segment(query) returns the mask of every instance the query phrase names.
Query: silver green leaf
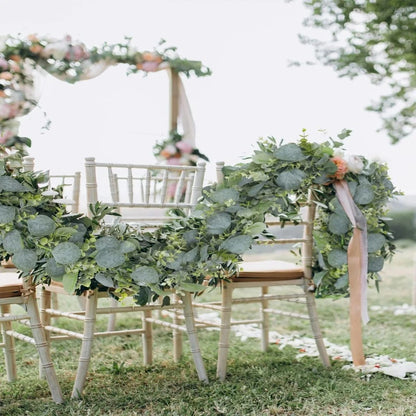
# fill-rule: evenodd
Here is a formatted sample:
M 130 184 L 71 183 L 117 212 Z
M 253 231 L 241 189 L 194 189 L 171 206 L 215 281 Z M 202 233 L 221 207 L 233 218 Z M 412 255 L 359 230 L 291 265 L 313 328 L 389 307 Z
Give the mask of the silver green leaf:
M 6 251 L 11 254 L 12 254 L 21 250 L 24 248 L 24 244 L 22 238 L 22 237 L 19 231 L 14 229 L 6 234 L 3 240 L 3 246 Z
M 378 272 L 382 270 L 384 265 L 384 258 L 380 256 L 369 256 L 368 259 L 368 272 Z
M 346 264 L 347 264 L 348 261 L 347 252 L 341 249 L 334 249 L 328 253 L 328 263 L 333 267 L 337 268 L 341 267 Z
M 108 248 L 101 250 L 97 253 L 95 259 L 99 266 L 105 268 L 115 268 L 121 266 L 125 261 L 125 256 L 119 249 Z
M 342 235 L 348 232 L 350 229 L 352 225 L 350 221 L 346 215 L 342 215 L 337 213 L 334 213 L 329 216 L 328 225 L 328 227 L 329 231 L 333 233 L 333 234 Z
M 80 248 L 72 242 L 64 242 L 59 244 L 52 250 L 52 254 L 56 262 L 60 264 L 67 265 L 73 264 L 78 261 L 82 254 Z
M 0 176 L 0 190 L 2 191 L 15 192 L 27 192 L 29 189 L 22 184 L 14 178 L 9 176 Z
M 12 206 L 2 205 L 0 205 L 0 223 L 4 224 L 11 223 L 15 219 L 16 213 L 16 208 Z
M 122 241 L 119 248 L 122 253 L 130 253 L 135 251 L 137 247 L 136 244 L 131 241 L 125 240 L 127 241 Z
M 297 144 L 293 143 L 289 143 L 281 146 L 274 152 L 275 157 L 283 161 L 296 162 L 303 160 L 305 160 L 308 156 L 305 155 Z
M 353 198 L 356 203 L 360 205 L 364 205 L 368 204 L 372 202 L 374 198 L 374 193 L 371 184 L 367 183 L 361 183 L 361 184 L 357 186 L 355 193 Z
M 132 272 L 131 276 L 136 283 L 140 285 L 155 284 L 159 283 L 159 275 L 156 269 L 153 268 L 148 266 L 142 266 L 137 268 Z
M 22 249 L 13 255 L 13 262 L 17 269 L 18 269 L 26 273 L 28 273 L 32 271 L 35 267 L 37 262 L 37 255 L 35 251 L 34 250 L 26 249 Z
M 225 188 L 223 189 L 219 189 L 214 192 L 211 196 L 211 199 L 215 202 L 219 203 L 223 203 L 230 200 L 234 201 L 238 201 L 239 197 L 239 193 L 236 189 L 230 188 Z
M 114 282 L 112 278 L 103 273 L 97 273 L 94 277 L 97 282 L 106 287 L 114 288 L 115 286 Z
M 96 242 L 96 248 L 98 251 L 106 249 L 118 249 L 120 246 L 120 241 L 115 238 L 116 237 L 110 236 L 103 236 L 105 237 L 100 237 Z
M 347 272 L 346 274 L 345 274 L 339 278 L 338 278 L 334 284 L 334 287 L 337 289 L 342 289 L 348 286 L 349 282 L 349 276 Z
M 242 254 L 248 250 L 251 246 L 253 241 L 253 237 L 246 235 L 237 235 L 239 236 L 232 237 L 226 240 L 222 243 L 221 244 L 219 248 L 223 249 L 235 254 Z
M 47 262 L 45 266 L 45 270 L 48 275 L 54 280 L 59 281 L 61 281 L 65 272 L 65 268 L 62 264 L 58 264 L 54 258 L 50 258 Z
M 37 217 L 28 220 L 28 229 L 29 233 L 36 237 L 41 237 L 49 235 L 53 233 L 56 229 L 56 225 L 54 221 L 49 217 L 45 215 L 38 215 Z
M 231 217 L 228 213 L 218 212 L 220 213 L 215 213 L 209 217 L 208 216 L 207 223 L 207 230 L 208 234 L 211 234 L 216 235 L 221 234 L 227 230 L 230 227 L 231 223 Z
M 305 172 L 298 169 L 287 170 L 282 172 L 277 176 L 276 181 L 277 185 L 281 187 L 282 189 L 287 190 L 293 190 L 299 188 L 306 175 Z
M 368 239 L 368 251 L 369 253 L 373 253 L 379 250 L 383 247 L 386 242 L 386 240 L 385 236 L 379 233 L 369 233 L 367 237 Z

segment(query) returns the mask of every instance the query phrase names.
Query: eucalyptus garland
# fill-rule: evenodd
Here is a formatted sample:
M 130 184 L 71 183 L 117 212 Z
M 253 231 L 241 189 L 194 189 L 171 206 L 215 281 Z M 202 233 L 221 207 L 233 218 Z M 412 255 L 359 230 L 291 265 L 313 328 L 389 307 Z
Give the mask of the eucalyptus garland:
M 98 204 L 91 207 L 91 219 L 81 214 L 70 215 L 59 201 L 60 189 L 51 192 L 46 189 L 47 178 L 44 173 L 32 173 L 9 167 L 7 157 L 0 161 L 0 256 L 5 259 L 11 258 L 23 275 L 32 274 L 36 283 L 49 284 L 51 279 L 61 281 L 69 292 L 81 292 L 88 288 L 116 288 L 112 293 L 115 297 L 134 296 L 139 305 L 163 295 L 165 304 L 170 301 L 165 289 L 196 292 L 207 288 L 201 284 L 208 278 L 212 286 L 236 273 L 243 254 L 259 239 L 271 237 L 265 221 L 267 215 L 272 215 L 283 221 L 300 221 L 300 207 L 306 201 L 308 190 L 313 187 L 319 211 L 314 233 L 315 251 L 313 270 L 317 296 L 344 296 L 348 294 L 347 246 L 352 234 L 352 225 L 337 201 L 332 181 L 346 179 L 355 202 L 365 216 L 368 224 L 368 277 L 378 282 L 378 273 L 383 267 L 384 261 L 394 253 L 394 247 L 385 217 L 387 201 L 397 193 L 389 179 L 387 165 L 369 161 L 361 156 L 353 156 L 349 164 L 340 152 L 342 140 L 350 134 L 345 130 L 338 137 L 319 144 L 308 140 L 304 133 L 296 143 L 278 143 L 272 137 L 258 141 L 258 148 L 247 162 L 224 168 L 224 182 L 205 187 L 201 199 L 190 217 L 175 209 L 175 216 L 154 233 L 144 232 L 137 228 L 120 222 L 108 227 L 102 221 L 108 215 L 117 215 L 108 207 Z

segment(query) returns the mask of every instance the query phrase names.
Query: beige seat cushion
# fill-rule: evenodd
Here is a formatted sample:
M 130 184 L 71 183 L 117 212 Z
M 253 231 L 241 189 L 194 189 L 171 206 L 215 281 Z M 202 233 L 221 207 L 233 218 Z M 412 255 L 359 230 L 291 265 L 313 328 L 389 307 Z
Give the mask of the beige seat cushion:
M 22 291 L 23 287 L 22 279 L 19 279 L 17 273 L 10 273 L 2 272 L 0 275 L 0 298 L 6 298 L 20 296 Z
M 242 280 L 247 281 L 252 281 L 265 280 L 269 281 L 298 279 L 304 277 L 304 273 L 302 267 L 292 263 L 283 261 L 273 260 L 266 261 L 245 261 L 240 264 L 240 270 L 239 275 L 235 277 L 231 280 L 236 281 Z

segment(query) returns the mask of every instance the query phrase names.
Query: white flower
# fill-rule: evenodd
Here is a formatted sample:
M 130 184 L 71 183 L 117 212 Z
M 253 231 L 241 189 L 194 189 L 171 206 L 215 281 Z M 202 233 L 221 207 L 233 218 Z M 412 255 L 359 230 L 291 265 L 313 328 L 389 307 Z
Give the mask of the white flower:
M 60 41 L 52 43 L 46 45 L 41 54 L 43 57 L 47 58 L 52 57 L 57 60 L 62 60 L 65 56 L 69 49 L 69 43 L 65 41 Z
M 176 148 L 173 144 L 170 144 L 168 145 L 163 149 L 167 152 L 172 155 L 177 153 L 177 149 Z
M 356 155 L 352 155 L 348 157 L 347 163 L 348 169 L 350 172 L 358 174 L 361 173 L 364 167 L 364 164 L 362 159 L 361 156 Z

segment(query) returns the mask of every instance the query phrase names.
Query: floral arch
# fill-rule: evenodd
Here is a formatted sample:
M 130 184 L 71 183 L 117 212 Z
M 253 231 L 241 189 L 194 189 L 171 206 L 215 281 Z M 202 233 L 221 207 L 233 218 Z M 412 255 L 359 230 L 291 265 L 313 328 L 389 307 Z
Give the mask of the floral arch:
M 180 74 L 202 76 L 210 75 L 211 71 L 199 61 L 191 61 L 178 56 L 174 47 L 164 47 L 162 42 L 151 51 L 140 51 L 131 44 L 131 39 L 126 38 L 124 42 L 113 44 L 105 43 L 99 47 L 87 48 L 82 42 L 74 41 L 69 35 L 61 39 L 53 39 L 30 34 L 27 38 L 10 36 L 0 40 L 0 149 L 4 152 L 11 147 L 22 150 L 30 144 L 30 140 L 19 136 L 19 118 L 30 112 L 37 105 L 38 99 L 34 77 L 36 71 L 44 71 L 61 80 L 72 83 L 95 78 L 111 66 L 122 64 L 127 65 L 127 74 L 142 72 L 144 74 L 164 70 L 168 72 L 170 89 L 169 94 L 170 107 L 169 116 L 169 136 L 164 142 L 155 144 L 154 151 L 156 157 L 169 163 L 194 164 L 199 157 L 206 158 L 195 146 L 195 128 L 190 108 Z M 178 132 L 179 124 L 183 130 Z

